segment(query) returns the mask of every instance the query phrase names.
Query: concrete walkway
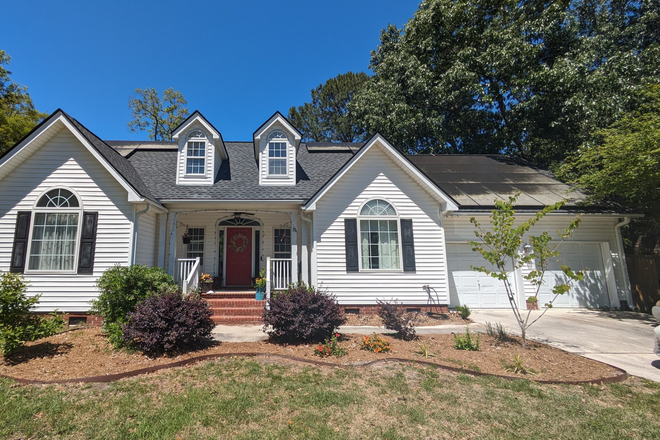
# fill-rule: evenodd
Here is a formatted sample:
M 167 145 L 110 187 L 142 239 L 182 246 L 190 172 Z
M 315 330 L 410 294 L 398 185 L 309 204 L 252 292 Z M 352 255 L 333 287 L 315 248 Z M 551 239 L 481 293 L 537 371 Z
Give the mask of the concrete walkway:
M 527 331 L 527 337 L 556 347 L 622 368 L 630 374 L 660 382 L 660 357 L 654 353 L 653 328 L 659 324 L 651 315 L 640 314 L 632 312 L 605 312 L 582 309 L 551 309 Z M 485 322 L 500 323 L 511 333 L 521 334 L 511 310 L 474 310 L 470 318 L 475 322 L 469 326 L 474 331 L 485 332 Z M 213 332 L 214 339 L 229 342 L 249 342 L 267 339 L 261 325 L 247 326 L 236 326 L 218 325 Z M 446 334 L 464 332 L 465 325 L 443 325 L 439 326 L 417 328 L 417 334 Z M 344 326 L 339 329 L 340 333 L 355 334 L 370 334 L 374 332 L 386 332 L 383 327 L 353 326 Z M 531 319 L 538 317 L 541 311 L 533 311 Z

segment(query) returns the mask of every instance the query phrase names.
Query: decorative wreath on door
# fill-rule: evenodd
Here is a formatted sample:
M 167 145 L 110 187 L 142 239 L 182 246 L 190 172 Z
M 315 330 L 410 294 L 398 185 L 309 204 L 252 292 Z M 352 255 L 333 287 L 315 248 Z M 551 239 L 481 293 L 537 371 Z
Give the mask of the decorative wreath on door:
M 246 250 L 248 243 L 248 239 L 244 234 L 240 233 L 236 233 L 231 237 L 229 245 L 229 248 L 233 250 L 238 253 L 240 253 Z M 242 244 L 239 246 L 237 243 L 238 240 L 241 240 Z

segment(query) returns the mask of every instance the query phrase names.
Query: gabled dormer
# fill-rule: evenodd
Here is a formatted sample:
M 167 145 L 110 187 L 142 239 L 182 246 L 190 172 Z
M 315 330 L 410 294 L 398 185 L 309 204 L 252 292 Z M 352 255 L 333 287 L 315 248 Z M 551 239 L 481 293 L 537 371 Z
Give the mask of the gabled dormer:
M 178 143 L 177 168 L 177 174 L 176 181 L 177 185 L 213 185 L 218 171 L 223 160 L 228 160 L 228 155 L 221 134 L 199 112 L 197 110 L 173 131 L 173 139 Z
M 259 185 L 296 185 L 296 153 L 302 138 L 301 134 L 281 113 L 277 112 L 253 134 L 255 159 L 259 169 Z

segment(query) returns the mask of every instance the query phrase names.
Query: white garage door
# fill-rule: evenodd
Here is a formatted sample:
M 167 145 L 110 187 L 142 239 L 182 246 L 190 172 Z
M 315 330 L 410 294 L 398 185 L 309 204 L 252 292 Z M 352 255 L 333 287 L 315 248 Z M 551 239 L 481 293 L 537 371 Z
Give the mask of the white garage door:
M 470 244 L 463 244 L 447 243 L 447 256 L 449 275 L 450 297 L 450 305 L 467 305 L 474 308 L 506 308 L 510 307 L 503 282 L 483 273 L 472 270 L 470 266 L 485 267 L 489 269 L 494 269 L 483 258 L 480 254 L 472 251 Z
M 558 284 L 562 284 L 568 281 L 565 275 L 560 266 L 564 264 L 573 270 L 582 270 L 586 272 L 583 282 L 568 282 L 571 288 L 568 294 L 560 295 L 553 304 L 556 307 L 597 307 L 610 305 L 605 274 L 603 267 L 602 251 L 600 243 L 564 243 L 560 249 L 561 255 L 548 265 L 548 270 L 544 276 L 545 282 L 539 292 L 539 303 L 540 307 L 552 299 L 552 287 Z

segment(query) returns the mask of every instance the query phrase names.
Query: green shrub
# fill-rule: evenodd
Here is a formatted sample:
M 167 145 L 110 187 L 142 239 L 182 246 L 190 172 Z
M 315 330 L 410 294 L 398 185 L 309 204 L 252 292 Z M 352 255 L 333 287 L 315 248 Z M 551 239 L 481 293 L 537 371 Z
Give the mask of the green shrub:
M 124 324 L 128 322 L 128 314 L 133 311 L 137 304 L 151 295 L 160 291 L 163 286 L 176 286 L 173 278 L 158 267 L 148 267 L 144 265 L 136 265 L 125 267 L 117 265 L 110 269 L 106 270 L 96 283 L 101 293 L 97 300 L 93 300 L 90 313 L 97 314 L 103 318 L 103 331 L 110 335 L 116 334 L 118 329 Z M 120 339 L 113 338 L 117 343 Z M 115 327 L 111 324 L 120 324 Z
M 471 313 L 470 307 L 466 305 L 460 306 L 462 305 L 455 306 L 455 310 L 461 315 L 462 319 L 467 320 Z
M 40 295 L 29 298 L 26 294 L 27 285 L 24 279 L 20 274 L 10 273 L 3 273 L 0 277 L 0 351 L 5 356 L 12 353 L 26 342 L 50 336 L 56 333 L 63 327 L 64 321 L 61 314 L 53 313 L 47 316 L 31 314 L 32 310 L 39 301 Z
M 330 294 L 301 282 L 289 286 L 288 290 L 273 296 L 269 302 L 269 308 L 265 309 L 263 315 L 264 325 L 264 331 L 268 333 L 271 338 L 284 342 L 314 342 L 330 338 L 335 329 L 346 322 L 346 317 L 341 311 L 334 297 Z
M 460 350 L 475 351 L 479 351 L 479 347 L 480 343 L 478 334 L 473 337 L 468 327 L 466 327 L 466 334 L 454 334 L 454 348 Z

